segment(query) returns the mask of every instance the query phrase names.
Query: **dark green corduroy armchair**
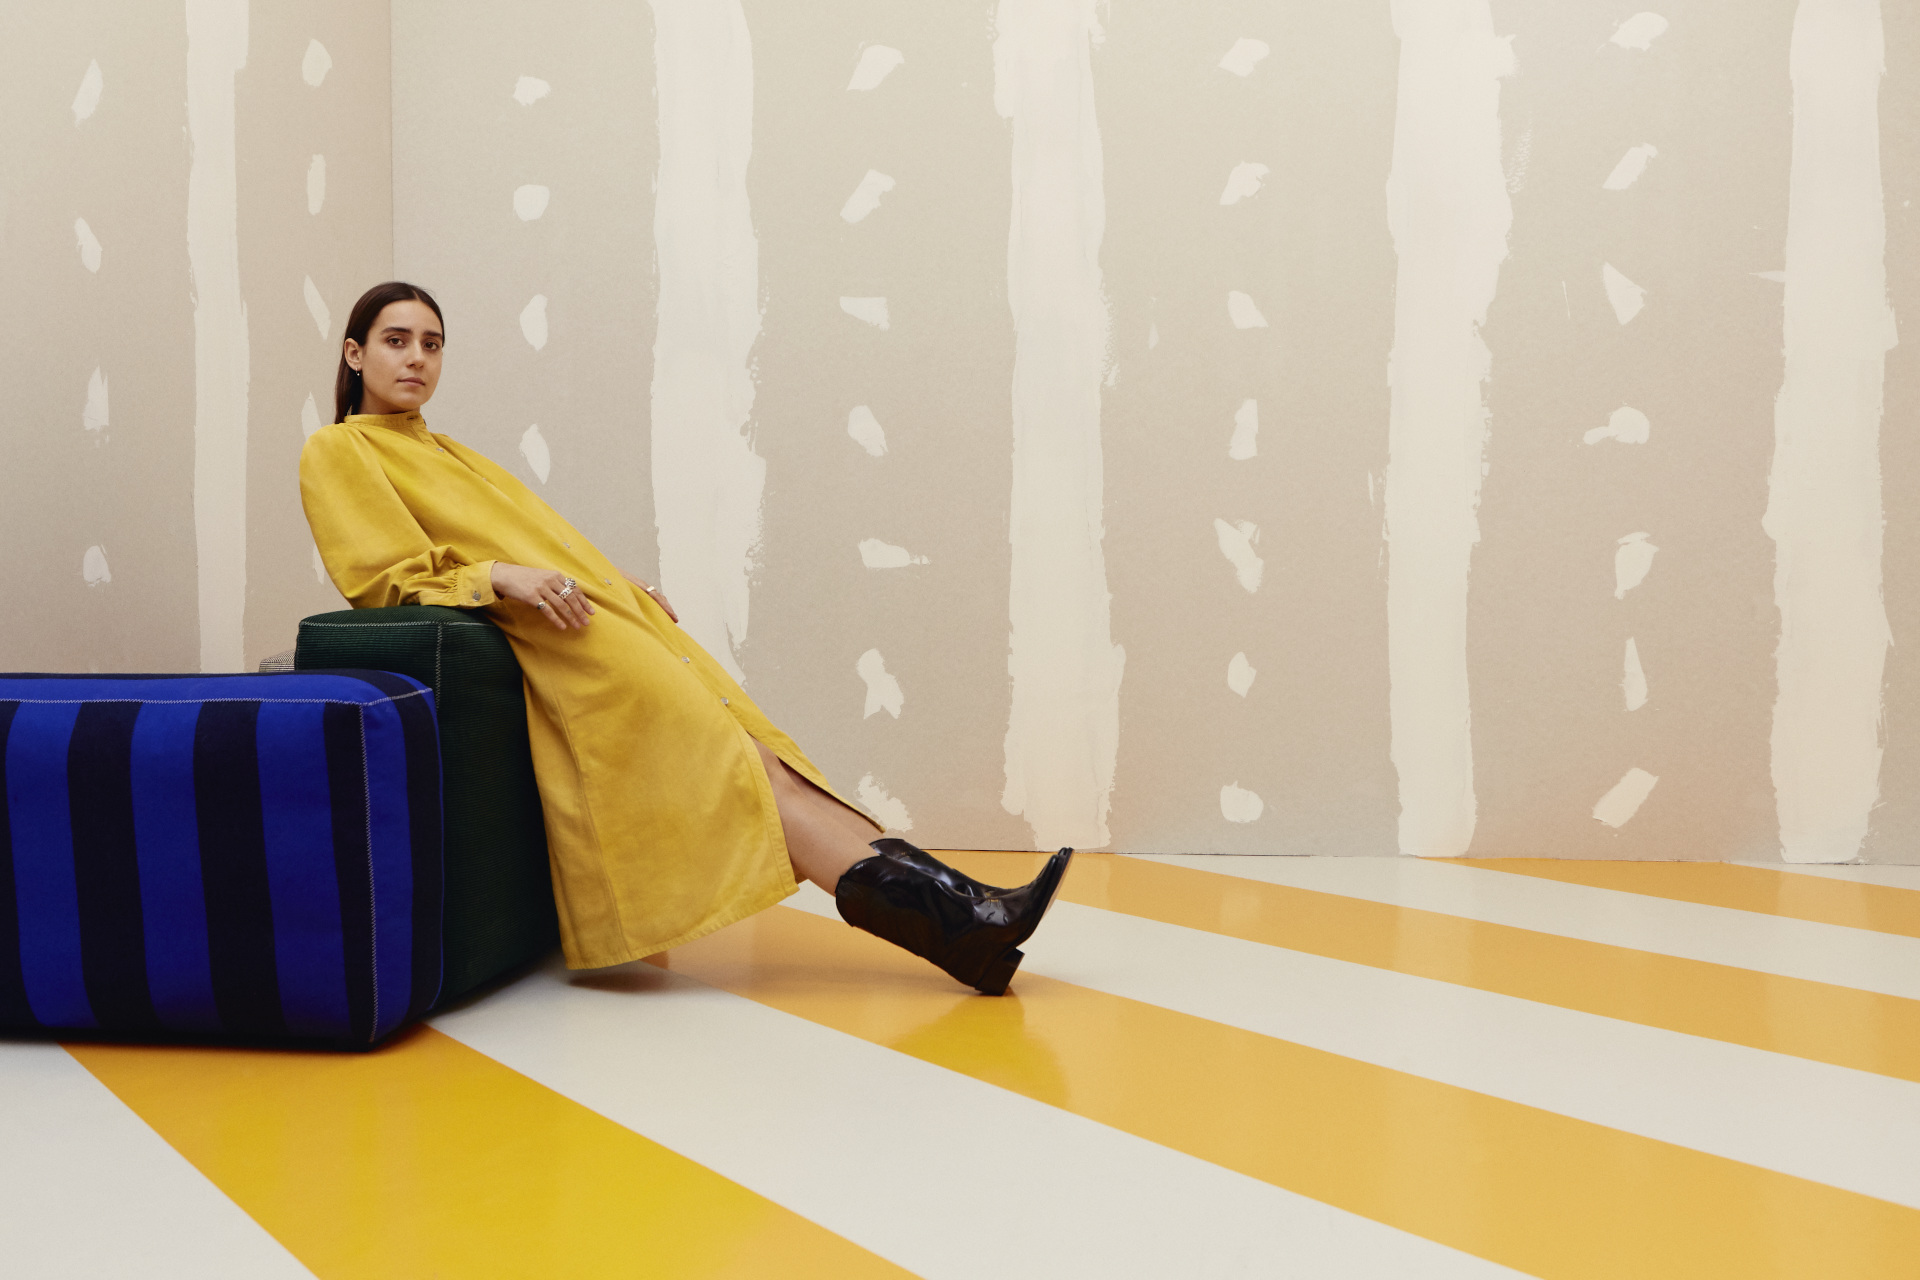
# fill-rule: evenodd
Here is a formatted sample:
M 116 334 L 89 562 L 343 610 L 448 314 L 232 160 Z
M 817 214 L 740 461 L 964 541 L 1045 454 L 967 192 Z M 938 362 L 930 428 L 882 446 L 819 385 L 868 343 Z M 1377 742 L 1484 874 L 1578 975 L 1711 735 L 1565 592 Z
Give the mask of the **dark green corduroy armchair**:
M 292 663 L 297 670 L 352 668 L 397 672 L 426 684 L 434 694 L 441 742 L 445 828 L 444 1004 L 558 946 L 558 932 L 541 805 L 532 766 L 522 674 L 505 635 L 481 614 L 438 606 L 343 610 L 302 620 Z

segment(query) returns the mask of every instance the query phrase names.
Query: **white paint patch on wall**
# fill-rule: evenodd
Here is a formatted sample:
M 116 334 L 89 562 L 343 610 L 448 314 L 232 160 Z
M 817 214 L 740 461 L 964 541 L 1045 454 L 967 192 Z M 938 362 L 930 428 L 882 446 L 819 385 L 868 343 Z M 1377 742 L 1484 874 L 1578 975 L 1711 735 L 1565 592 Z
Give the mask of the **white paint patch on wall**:
M 89 377 L 82 414 L 82 424 L 84 429 L 91 432 L 104 430 L 109 424 L 109 387 L 108 380 L 100 368 L 96 368 Z
M 1244 652 L 1237 652 L 1229 662 L 1227 672 L 1227 683 L 1230 690 L 1243 698 L 1247 696 L 1257 676 L 1257 670 L 1252 665 Z
M 1606 425 L 1590 429 L 1583 434 L 1584 443 L 1591 445 L 1607 439 L 1629 444 L 1646 443 L 1650 438 L 1651 424 L 1646 415 L 1639 410 L 1623 405 L 1611 414 Z
M 522 75 L 517 80 L 512 96 L 514 100 L 524 107 L 529 106 L 550 94 L 551 86 L 547 81 L 532 76 Z
M 103 89 L 103 76 L 97 60 L 91 60 L 84 74 L 72 105 L 75 127 L 93 115 L 99 103 Z
M 873 457 L 882 457 L 888 452 L 884 431 L 868 405 L 859 405 L 849 412 L 846 433 Z
M 883 330 L 890 329 L 887 299 L 883 297 L 843 297 L 839 299 L 840 307 L 846 314 Z
M 210 673 L 244 670 L 244 608 L 246 596 L 246 472 L 250 356 L 246 309 L 240 281 L 234 79 L 247 62 L 249 0 L 186 0 L 187 54 L 187 123 L 191 159 L 187 196 L 187 244 L 194 299 L 195 362 L 194 505 L 197 558 L 201 669 Z M 310 310 L 319 297 L 310 279 L 306 282 Z M 308 49 L 307 67 L 313 67 L 315 44 Z M 317 84 L 324 67 L 307 82 Z
M 904 55 L 897 49 L 882 45 L 872 45 L 864 49 L 847 86 L 848 91 L 862 92 L 871 91 L 889 76 L 893 70 L 904 63 Z
M 1270 47 L 1266 42 L 1251 38 L 1240 38 L 1222 58 L 1218 65 L 1236 76 L 1247 77 L 1256 66 L 1270 54 Z
M 1658 149 L 1651 144 L 1643 144 L 1628 149 L 1603 183 L 1603 189 L 1616 191 L 1625 190 L 1630 187 L 1642 176 L 1650 159 L 1658 155 Z
M 1225 785 L 1220 789 L 1220 807 L 1222 815 L 1227 821 L 1244 824 L 1256 821 L 1264 813 L 1264 802 L 1259 795 L 1234 783 Z
M 1467 852 L 1477 820 L 1467 662 L 1468 587 L 1489 417 L 1484 391 L 1492 360 L 1481 333 L 1506 255 L 1512 211 L 1502 160 L 1498 83 L 1515 69 L 1509 39 L 1494 35 L 1489 0 L 1394 0 L 1391 17 L 1401 44 L 1392 167 L 1387 184 L 1388 216 L 1398 258 L 1390 384 L 1389 461 L 1384 478 L 1392 758 L 1399 782 L 1398 842 L 1402 854 L 1453 857 Z
M 840 215 L 849 224 L 858 223 L 879 207 L 882 195 L 893 190 L 896 184 L 893 178 L 870 168 L 843 206 Z
M 304 437 L 310 437 L 323 425 L 314 395 L 309 392 L 301 409 L 300 418 Z
M 750 578 L 761 534 L 766 463 L 753 449 L 749 433 L 755 390 L 749 357 L 761 330 L 757 243 L 746 184 L 753 137 L 754 72 L 751 39 L 740 0 L 650 0 L 655 22 L 655 62 L 660 142 L 654 225 L 658 286 L 652 393 L 651 475 L 659 542 L 661 585 L 677 604 L 683 627 L 743 683 L 737 654 L 748 633 Z
M 304 53 L 301 70 L 303 79 L 309 86 L 317 88 L 322 84 L 331 68 L 332 62 L 330 55 L 324 46 L 316 39 L 312 39 Z
M 1261 584 L 1265 563 L 1253 548 L 1259 537 L 1259 529 L 1255 523 L 1244 520 L 1231 524 L 1217 517 L 1214 523 L 1219 550 L 1233 567 L 1239 584 L 1250 593 L 1256 592 Z
M 87 547 L 83 555 L 82 571 L 83 579 L 88 587 L 94 587 L 111 581 L 111 575 L 103 547 L 96 545 Z
M 1230 173 L 1218 203 L 1224 206 L 1230 206 L 1257 194 L 1270 171 L 1267 165 L 1251 162 L 1241 162 Z
M 531 469 L 542 484 L 546 483 L 550 475 L 551 456 L 548 444 L 541 433 L 538 424 L 532 424 L 522 436 L 519 443 L 520 451 Z
M 1249 460 L 1257 456 L 1258 410 L 1257 399 L 1245 399 L 1235 414 L 1234 420 L 1235 426 L 1229 443 L 1229 458 L 1235 461 Z
M 310 276 L 303 278 L 303 296 L 310 315 L 314 321 L 322 340 L 327 339 L 330 329 L 330 312 L 322 295 Z
M 870 773 L 863 776 L 857 786 L 857 795 L 862 806 L 889 831 L 912 831 L 913 824 L 907 808 L 901 801 L 889 795 Z
M 1619 539 L 1615 553 L 1616 599 L 1623 599 L 1626 593 L 1639 585 L 1645 580 L 1659 548 L 1648 541 L 1650 535 L 1644 531 L 1629 534 Z
M 1891 637 L 1882 594 L 1883 509 L 1880 442 L 1886 352 L 1897 340 L 1888 300 L 1878 95 L 1885 65 L 1879 0 L 1800 0 L 1790 50 L 1793 122 L 1784 290 L 1785 372 L 1776 404 L 1776 440 L 1764 528 L 1776 543 L 1775 596 L 1781 617 L 1771 761 L 1784 859 L 1793 862 L 1843 862 L 1857 855 L 1879 794 L 1882 671 Z
M 323 586 L 331 582 L 323 560 L 316 545 L 311 547 L 311 567 L 317 582 Z
M 1268 322 L 1249 295 L 1238 291 L 1230 291 L 1227 300 L 1229 318 L 1236 329 L 1267 328 Z
M 905 697 L 896 677 L 887 671 L 883 657 L 877 648 L 866 650 L 857 660 L 856 671 L 866 685 L 864 717 L 870 717 L 883 709 L 896 719 L 900 716 Z
M 87 222 L 84 218 L 76 218 L 74 226 L 80 260 L 87 271 L 96 273 L 100 270 L 103 256 L 102 246 Z
M 1659 14 L 1651 12 L 1641 12 L 1624 21 L 1609 40 L 1618 47 L 1642 50 L 1650 49 L 1652 42 L 1668 29 L 1668 20 Z
M 1602 273 L 1605 292 L 1619 324 L 1624 325 L 1632 321 L 1643 309 L 1646 291 L 1609 264 L 1603 264 Z
M 1105 846 L 1119 735 L 1119 692 L 1126 655 L 1113 641 L 1104 548 L 1104 489 L 1101 395 L 1111 323 L 1099 263 L 1105 223 L 1103 161 L 1090 48 L 1102 36 L 1091 0 L 999 0 L 995 23 L 995 107 L 1011 124 L 1012 206 L 1008 241 L 1008 297 L 1016 335 L 1012 399 L 1013 458 L 1009 532 L 1011 549 L 1009 673 L 1013 692 L 1006 738 L 1004 808 L 1026 818 L 1037 847 Z
M 1630 637 L 1625 641 L 1623 687 L 1626 711 L 1635 711 L 1644 706 L 1648 697 L 1648 684 L 1635 639 Z
M 311 158 L 306 180 L 307 203 L 310 215 L 318 215 L 323 207 L 326 193 L 326 163 L 324 155 L 314 154 Z
M 926 556 L 914 556 L 905 548 L 874 538 L 867 538 L 857 545 L 864 566 L 871 569 L 897 568 L 930 563 Z
M 539 219 L 547 209 L 551 193 L 547 186 L 535 184 L 525 184 L 516 188 L 512 197 L 513 210 L 521 221 L 526 222 Z
M 1629 769 L 1619 782 L 1604 795 L 1592 810 L 1592 817 L 1610 827 L 1618 828 L 1634 817 L 1659 780 L 1656 776 L 1636 767 Z
M 543 349 L 548 340 L 547 299 L 545 295 L 535 295 L 522 310 L 519 317 L 520 328 L 526 341 L 537 351 Z

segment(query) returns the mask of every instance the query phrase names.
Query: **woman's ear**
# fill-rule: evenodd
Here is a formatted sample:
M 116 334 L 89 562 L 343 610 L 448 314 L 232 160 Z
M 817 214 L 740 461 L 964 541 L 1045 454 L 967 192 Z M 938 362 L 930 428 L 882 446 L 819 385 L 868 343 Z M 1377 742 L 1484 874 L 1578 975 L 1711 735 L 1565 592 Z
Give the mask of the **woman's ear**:
M 344 341 L 343 358 L 349 367 L 357 372 L 361 370 L 362 352 L 360 344 L 349 338 Z

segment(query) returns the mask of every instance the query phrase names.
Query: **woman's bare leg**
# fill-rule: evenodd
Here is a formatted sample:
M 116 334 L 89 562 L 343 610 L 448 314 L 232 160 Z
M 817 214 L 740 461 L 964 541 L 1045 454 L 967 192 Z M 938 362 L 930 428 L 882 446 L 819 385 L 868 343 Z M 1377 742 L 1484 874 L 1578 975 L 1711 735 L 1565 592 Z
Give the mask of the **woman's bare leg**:
M 858 862 L 874 854 L 868 843 L 880 835 L 867 821 L 793 771 L 770 750 L 756 741 L 776 800 L 796 881 L 809 879 L 830 893 L 835 891 L 842 873 Z

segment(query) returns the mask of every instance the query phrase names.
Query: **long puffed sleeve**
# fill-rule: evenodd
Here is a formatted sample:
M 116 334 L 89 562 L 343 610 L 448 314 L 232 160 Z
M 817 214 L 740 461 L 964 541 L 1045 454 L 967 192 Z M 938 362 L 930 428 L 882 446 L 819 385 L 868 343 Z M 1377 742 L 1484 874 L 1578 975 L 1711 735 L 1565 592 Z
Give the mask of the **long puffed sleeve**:
M 491 604 L 497 599 L 490 582 L 494 561 L 462 562 L 450 547 L 434 545 L 398 494 L 371 448 L 356 432 L 328 426 L 308 438 L 299 463 L 302 504 L 325 567 L 338 590 L 357 609 L 414 603 L 473 608 Z

